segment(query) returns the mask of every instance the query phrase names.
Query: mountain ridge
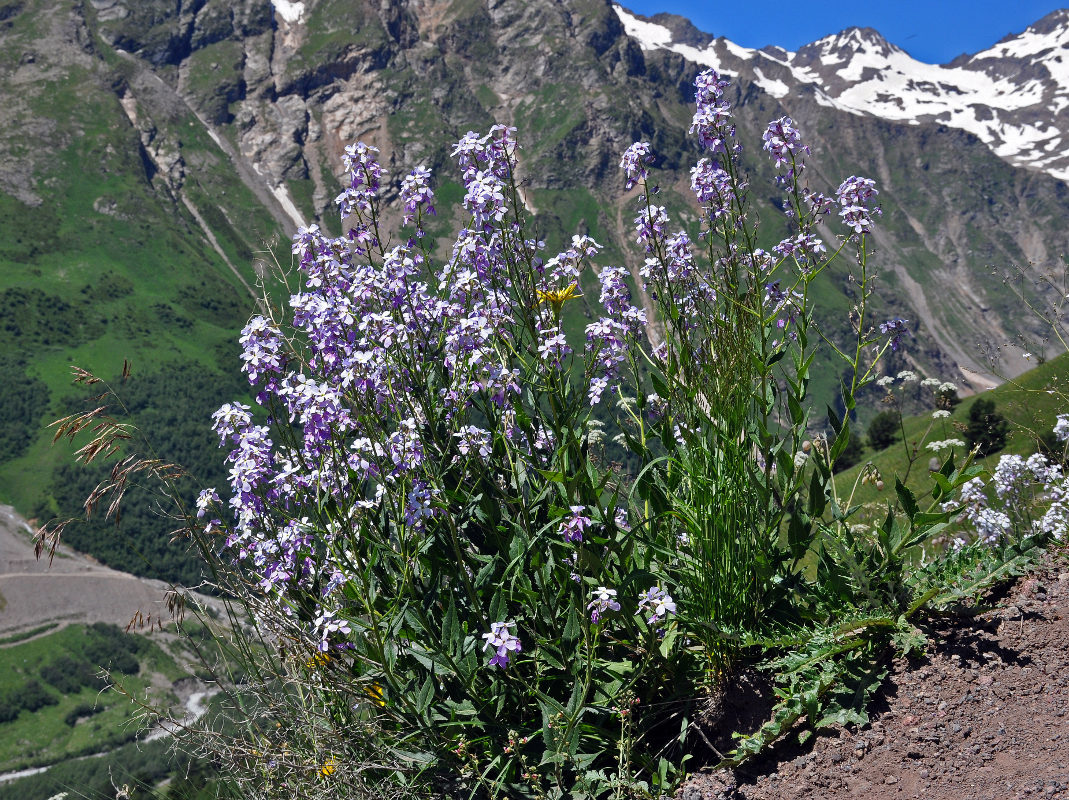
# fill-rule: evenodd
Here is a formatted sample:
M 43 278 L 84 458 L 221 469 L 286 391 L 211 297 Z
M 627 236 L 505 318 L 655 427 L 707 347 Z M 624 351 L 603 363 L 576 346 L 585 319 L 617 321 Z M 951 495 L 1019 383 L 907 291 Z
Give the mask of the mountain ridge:
M 760 86 L 779 99 L 807 84 L 817 88 L 819 101 L 840 110 L 914 124 L 932 122 L 966 130 L 978 136 L 996 155 L 1017 166 L 1040 170 L 1062 180 L 1069 180 L 1069 12 L 1063 9 L 1048 14 L 1019 34 L 1011 34 L 989 47 L 939 66 L 918 61 L 873 29 L 852 27 L 805 45 L 793 52 L 780 48 L 749 49 L 718 37 L 701 48 L 693 46 L 694 36 L 678 42 L 669 27 L 615 5 L 624 25 L 645 50 L 663 49 L 679 53 L 697 63 L 735 73 L 745 64 Z

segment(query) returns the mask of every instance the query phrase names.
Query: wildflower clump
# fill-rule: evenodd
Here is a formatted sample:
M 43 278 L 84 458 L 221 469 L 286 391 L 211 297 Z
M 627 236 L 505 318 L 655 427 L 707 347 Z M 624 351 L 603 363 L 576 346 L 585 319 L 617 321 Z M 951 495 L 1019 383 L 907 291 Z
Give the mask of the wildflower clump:
M 644 260 L 636 271 L 598 262 L 603 246 L 584 234 L 554 255 L 532 234 L 518 187 L 516 131 L 503 125 L 463 136 L 451 151 L 463 180 L 464 225 L 443 260 L 423 224 L 436 210 L 432 174 L 420 166 L 400 180 L 401 237 L 382 230 L 384 170 L 376 148 L 360 143 L 345 148 L 341 237 L 309 225 L 294 236 L 283 307 L 269 293 L 241 335 L 241 362 L 256 404 L 226 403 L 211 418 L 229 466 L 229 491 L 203 490 L 191 523 L 213 565 L 255 621 L 256 644 L 241 651 L 248 660 L 268 652 L 233 690 L 250 739 L 259 742 L 266 717 L 305 749 L 302 765 L 333 785 L 370 779 L 424 793 L 444 787 L 476 795 L 599 796 L 669 792 L 703 732 L 696 721 L 703 691 L 726 681 L 742 658 L 767 655 L 781 701 L 768 725 L 740 742 L 724 763 L 738 763 L 800 720 L 861 720 L 879 670 L 871 668 L 931 597 L 910 584 L 908 564 L 957 513 L 981 519 L 974 468 L 945 459 L 926 509 L 898 480 L 894 500 L 878 523 L 860 522 L 835 485 L 835 466 L 857 435 L 849 422 L 858 392 L 877 380 L 879 359 L 902 346 L 907 321 L 872 322 L 866 308 L 874 283 L 867 241 L 879 212 L 873 180 L 852 176 L 831 197 L 809 189 L 803 134 L 788 116 L 771 122 L 763 138 L 787 211 L 788 235 L 768 250 L 759 247 L 724 80 L 710 69 L 697 77 L 692 132 L 703 152 L 690 176 L 701 225 L 676 228 L 648 180 L 655 155 L 648 142 L 634 143 L 622 156 L 623 183 L 635 205 L 634 238 Z M 813 285 L 836 258 L 854 258 L 850 342 L 813 337 Z M 822 344 L 838 362 L 841 390 L 827 430 L 811 417 L 810 370 Z M 245 782 L 266 795 L 284 785 L 276 760 Z M 630 467 L 593 457 L 609 437 Z M 838 239 L 823 232 L 836 215 L 843 225 Z M 571 308 L 589 313 L 581 334 Z

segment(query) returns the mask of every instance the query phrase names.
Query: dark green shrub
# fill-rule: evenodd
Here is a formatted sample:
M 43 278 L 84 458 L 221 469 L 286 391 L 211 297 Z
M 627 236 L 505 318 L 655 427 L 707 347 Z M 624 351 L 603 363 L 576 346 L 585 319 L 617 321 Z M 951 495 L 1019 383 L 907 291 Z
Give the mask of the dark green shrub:
M 125 633 L 119 626 L 96 623 L 87 629 L 87 641 L 83 648 L 84 655 L 91 665 L 105 668 L 109 670 L 129 675 L 138 674 L 140 667 L 136 654 L 142 651 L 147 644 L 142 638 Z
M 16 695 L 11 692 L 0 693 L 0 724 L 13 721 L 17 718 L 21 710 L 21 706 Z
M 95 668 L 89 662 L 69 656 L 62 656 L 40 669 L 40 677 L 63 694 L 75 694 L 85 687 L 102 688 L 102 681 L 98 678 Z
M 899 411 L 891 409 L 877 414 L 870 423 L 867 430 L 869 445 L 875 450 L 883 450 L 897 441 L 901 430 L 901 415 Z
M 1004 416 L 996 411 L 994 401 L 984 398 L 978 398 L 969 411 L 967 428 L 965 432 L 965 436 L 970 448 L 978 448 L 978 455 L 982 457 L 995 453 L 1005 447 L 1007 436 L 1009 432 L 1009 423 Z
M 85 703 L 81 703 L 65 715 L 64 720 L 67 725 L 73 727 L 81 719 L 88 718 L 103 711 L 103 708 Z
M 44 707 L 58 704 L 58 699 L 35 679 L 30 679 L 18 691 L 19 703 L 24 710 L 34 712 Z

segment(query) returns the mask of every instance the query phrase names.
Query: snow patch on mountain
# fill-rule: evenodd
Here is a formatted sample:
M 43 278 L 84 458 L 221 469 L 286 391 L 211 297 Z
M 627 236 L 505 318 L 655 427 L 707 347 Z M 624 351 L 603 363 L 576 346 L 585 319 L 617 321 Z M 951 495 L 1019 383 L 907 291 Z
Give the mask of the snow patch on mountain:
M 1009 36 L 986 50 L 941 66 L 920 62 L 870 29 L 853 28 L 821 39 L 792 52 L 780 48 L 748 49 L 719 37 L 702 49 L 674 42 L 668 27 L 638 17 L 620 6 L 614 7 L 627 33 L 645 50 L 663 49 L 676 52 L 694 62 L 733 76 L 743 72 L 774 98 L 782 99 L 801 86 L 813 87 L 818 103 L 853 113 L 913 124 L 932 122 L 971 132 L 1003 159 L 1015 165 L 1042 170 L 1063 180 L 1069 180 L 1069 48 L 1069 11 L 1054 12 L 1019 34 Z
M 271 0 L 272 4 L 280 17 L 288 23 L 292 24 L 300 22 L 303 16 L 305 10 L 305 6 L 304 2 L 292 2 L 288 0 Z

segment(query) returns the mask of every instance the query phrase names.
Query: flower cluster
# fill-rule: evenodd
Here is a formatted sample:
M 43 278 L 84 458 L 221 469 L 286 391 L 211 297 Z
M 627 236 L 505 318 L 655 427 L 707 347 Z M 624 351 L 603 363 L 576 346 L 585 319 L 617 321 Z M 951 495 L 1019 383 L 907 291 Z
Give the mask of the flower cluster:
M 348 217 L 353 214 L 369 214 L 373 212 L 373 203 L 379 191 L 383 170 L 378 160 L 379 149 L 360 142 L 346 147 L 343 156 L 344 169 L 349 173 L 349 186 L 334 200 L 340 208 L 343 217 Z
M 597 589 L 592 592 L 592 598 L 586 607 L 590 612 L 590 618 L 593 623 L 598 623 L 604 613 L 608 611 L 619 611 L 621 608 L 620 604 L 616 599 L 617 591 L 600 585 Z
M 413 169 L 411 173 L 403 179 L 400 190 L 400 194 L 404 209 L 403 224 L 409 224 L 417 218 L 418 212 L 422 208 L 430 215 L 437 214 L 433 205 L 434 194 L 429 184 L 430 171 L 422 166 Z M 416 235 L 423 236 L 423 231 L 419 230 Z
M 639 613 L 650 613 L 647 622 L 652 625 L 667 617 L 676 613 L 676 604 L 668 593 L 659 587 L 655 586 L 640 593 L 638 603 Z
M 890 336 L 890 345 L 893 352 L 899 349 L 902 337 L 908 330 L 906 326 L 909 321 L 896 317 L 879 324 L 880 333 Z
M 970 480 L 962 487 L 960 501 L 962 507 L 961 518 L 973 526 L 979 539 L 986 544 L 995 544 L 1015 531 L 1049 533 L 1059 539 L 1064 538 L 1069 526 L 1069 481 L 1059 465 L 1051 463 L 1042 455 L 1037 453 L 1026 458 L 1013 454 L 1006 454 L 1001 456 L 988 484 L 981 477 Z M 1034 516 L 1035 508 L 1046 506 L 1038 517 Z M 954 543 L 959 546 L 965 541 L 959 539 Z M 954 507 L 954 503 L 947 503 L 944 508 Z M 994 498 L 989 497 L 991 488 L 994 492 Z
M 627 148 L 620 162 L 620 168 L 624 170 L 626 179 L 625 188 L 630 191 L 638 182 L 645 179 L 648 175 L 647 165 L 653 161 L 650 144 L 644 141 L 634 143 Z
M 855 235 L 859 236 L 872 232 L 874 224 L 872 214 L 882 214 L 880 207 L 870 208 L 871 203 L 878 192 L 875 188 L 875 183 L 872 179 L 850 176 L 837 189 L 836 194 L 840 208 L 839 214 L 846 226 L 852 229 Z
M 699 74 L 695 80 L 696 96 L 695 94 L 696 109 L 689 132 L 696 134 L 701 146 L 714 153 L 726 153 L 728 140 L 734 136 L 734 128 L 730 123 L 732 116 L 729 104 L 722 97 L 727 84 L 714 69 L 709 69 Z
M 691 187 L 698 201 L 707 208 L 712 219 L 717 220 L 731 216 L 737 197 L 736 187 L 730 174 L 714 161 L 708 158 L 702 158 L 691 170 Z M 745 183 L 738 187 L 739 191 L 745 188 Z
M 517 653 L 522 651 L 520 639 L 509 631 L 509 627 L 516 624 L 513 622 L 496 622 L 491 624 L 491 631 L 482 635 L 485 640 L 484 651 L 491 648 L 494 653 L 488 666 L 497 666 L 503 669 L 509 664 L 509 653 Z
M 769 123 L 767 128 L 763 135 L 763 149 L 767 151 L 774 160 L 774 166 L 777 170 L 786 165 L 790 166 L 787 173 L 780 178 L 781 182 L 786 182 L 800 173 L 804 167 L 803 163 L 798 159 L 801 154 L 807 154 L 811 152 L 809 146 L 803 143 L 799 130 L 794 127 L 794 121 L 789 117 L 785 116 Z
M 587 514 L 586 507 L 579 505 L 573 505 L 570 509 L 571 513 L 561 521 L 559 530 L 565 541 L 569 543 L 579 543 L 583 541 L 583 532 L 592 526 L 592 520 Z

